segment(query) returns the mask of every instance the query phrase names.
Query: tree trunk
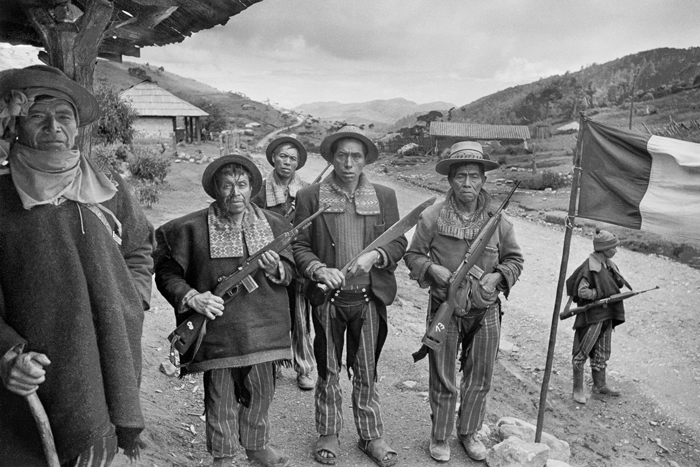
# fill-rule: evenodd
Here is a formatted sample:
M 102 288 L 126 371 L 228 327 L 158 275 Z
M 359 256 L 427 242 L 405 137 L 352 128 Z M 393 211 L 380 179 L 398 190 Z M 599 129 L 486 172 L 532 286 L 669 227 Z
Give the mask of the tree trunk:
M 51 5 L 28 8 L 26 12 L 31 21 L 33 26 L 41 36 L 43 44 L 48 56 L 48 64 L 61 70 L 69 77 L 92 92 L 93 88 L 94 71 L 99 48 L 104 32 L 109 24 L 113 10 L 113 3 L 102 0 L 86 0 L 83 15 L 73 23 L 56 21 L 51 14 Z M 80 128 L 77 146 L 84 155 L 90 155 L 90 138 L 92 125 L 87 125 Z

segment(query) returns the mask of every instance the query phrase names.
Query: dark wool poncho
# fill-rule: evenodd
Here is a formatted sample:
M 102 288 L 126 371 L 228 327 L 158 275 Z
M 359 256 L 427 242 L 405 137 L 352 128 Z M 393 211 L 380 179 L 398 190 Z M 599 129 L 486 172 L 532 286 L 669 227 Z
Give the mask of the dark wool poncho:
M 17 345 L 24 345 L 24 350 L 45 353 L 52 362 L 46 368 L 46 381 L 39 386 L 38 393 L 50 419 L 59 457 L 63 463 L 84 452 L 115 424 L 122 448 L 126 439 L 132 441 L 144 427 L 139 398 L 143 312 L 150 299 L 153 231 L 142 211 L 116 174 L 119 192 L 103 204 L 123 223 L 122 246 L 118 245 L 102 221 L 88 208 L 71 201 L 24 210 L 9 173 L 0 176 L 0 356 Z M 35 423 L 24 398 L 8 391 L 0 383 L 0 464 L 10 466 L 40 466 L 46 463 Z
M 285 280 L 279 285 L 268 279 L 261 269 L 253 277 L 259 287 L 250 294 L 244 290 L 226 304 L 223 315 L 207 322 L 207 332 L 193 363 L 185 368 L 183 374 L 198 372 L 219 368 L 244 367 L 266 362 L 291 359 L 290 320 L 288 297 L 286 290 L 294 270 L 290 246 L 280 254 L 285 272 Z M 160 292 L 174 308 L 178 325 L 195 311 L 179 314 L 184 296 L 194 288 L 201 293 L 214 290 L 219 278 L 233 274 L 249 254 L 246 244 L 244 257 L 211 258 L 207 216 L 208 210 L 204 209 L 167 223 L 156 230 L 157 247 L 155 253 L 156 284 Z M 277 237 L 292 227 L 282 216 L 267 211 L 262 211 L 271 228 L 273 236 Z M 184 360 L 189 361 L 191 356 L 185 355 Z

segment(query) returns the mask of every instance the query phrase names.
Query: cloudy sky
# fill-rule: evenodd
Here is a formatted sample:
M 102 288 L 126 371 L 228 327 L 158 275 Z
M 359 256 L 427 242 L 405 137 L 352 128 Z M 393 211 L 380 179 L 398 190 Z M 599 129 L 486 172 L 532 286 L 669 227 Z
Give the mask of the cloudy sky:
M 700 45 L 700 2 L 696 0 L 400 0 L 264 0 L 229 20 L 227 25 L 198 33 L 177 45 L 143 48 L 140 62 L 162 65 L 169 71 L 199 80 L 222 90 L 242 92 L 256 100 L 270 100 L 288 108 L 304 103 L 323 101 L 355 102 L 402 97 L 421 103 L 444 101 L 462 105 L 504 88 L 579 69 L 593 63 L 602 63 L 630 54 L 660 47 L 688 48 Z

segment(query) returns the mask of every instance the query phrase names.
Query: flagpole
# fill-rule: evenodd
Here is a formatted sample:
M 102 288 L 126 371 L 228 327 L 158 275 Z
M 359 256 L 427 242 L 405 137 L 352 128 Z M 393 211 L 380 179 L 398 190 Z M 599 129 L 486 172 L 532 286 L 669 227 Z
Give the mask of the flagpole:
M 574 169 L 568 214 L 565 221 L 565 233 L 562 256 L 551 327 L 546 364 L 541 389 L 535 438 L 536 443 L 540 443 L 544 421 L 547 395 L 553 362 L 559 318 L 559 313 L 561 305 L 572 236 L 574 226 L 581 169 L 580 165 L 582 156 L 584 117 L 582 112 L 579 120 L 580 124 L 574 162 Z

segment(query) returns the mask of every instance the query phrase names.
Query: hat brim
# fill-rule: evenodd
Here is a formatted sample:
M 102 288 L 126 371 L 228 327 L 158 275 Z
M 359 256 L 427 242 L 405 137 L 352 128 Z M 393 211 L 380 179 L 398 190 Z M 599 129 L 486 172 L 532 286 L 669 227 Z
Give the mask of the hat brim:
M 252 177 L 251 184 L 251 199 L 257 195 L 261 188 L 262 184 L 262 174 L 254 162 L 250 159 L 241 155 L 227 155 L 219 158 L 209 164 L 205 169 L 202 178 L 202 185 L 206 193 L 215 200 L 217 196 L 216 186 L 214 180 L 214 176 L 219 169 L 225 165 L 230 164 L 237 164 L 242 166 L 248 170 Z
M 93 94 L 81 85 L 61 73 L 51 72 L 51 67 L 38 65 L 28 68 L 6 70 L 0 74 L 0 95 L 4 95 L 8 91 L 13 89 L 20 90 L 36 87 L 43 87 L 58 90 L 68 95 L 73 101 L 78 112 L 79 126 L 86 126 L 99 118 L 100 112 L 97 100 Z
M 486 159 L 444 159 L 437 162 L 435 169 L 438 174 L 444 175 L 448 175 L 451 166 L 457 164 L 475 164 L 484 166 L 484 171 L 487 172 L 499 168 L 500 166 L 497 162 Z
M 296 170 L 300 169 L 305 165 L 307 158 L 307 152 L 305 147 L 298 139 L 288 136 L 283 136 L 275 139 L 269 143 L 266 149 L 266 156 L 270 165 L 274 166 L 273 154 L 275 149 L 280 145 L 286 143 L 294 144 L 299 154 L 299 161 L 298 159 Z
M 320 152 L 322 157 L 328 162 L 332 162 L 333 158 L 333 154 L 331 154 L 331 147 L 335 141 L 344 138 L 353 138 L 362 141 L 366 145 L 368 152 L 366 156 L 366 164 L 370 164 L 376 161 L 380 155 L 377 146 L 367 137 L 359 133 L 347 131 L 347 132 L 340 131 L 328 136 L 323 140 L 320 146 Z

